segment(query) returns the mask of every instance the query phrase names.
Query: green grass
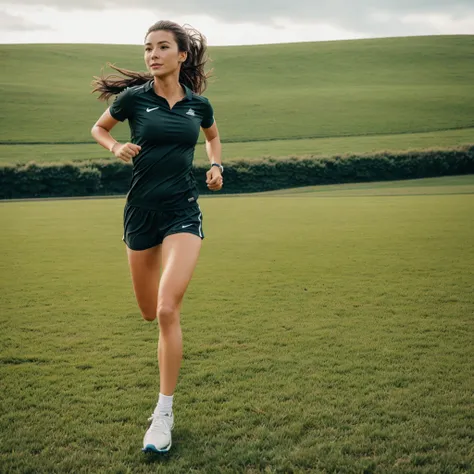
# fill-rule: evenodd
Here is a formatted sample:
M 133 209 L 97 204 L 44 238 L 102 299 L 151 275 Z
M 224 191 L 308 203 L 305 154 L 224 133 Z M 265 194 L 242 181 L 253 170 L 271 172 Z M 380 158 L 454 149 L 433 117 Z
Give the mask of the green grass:
M 405 193 L 397 196 L 341 196 L 317 193 L 280 196 L 213 197 L 201 199 L 207 239 L 183 308 L 185 356 L 176 399 L 176 424 L 173 450 L 168 456 L 151 458 L 140 454 L 142 437 L 157 394 L 156 325 L 141 321 L 134 301 L 121 235 L 122 199 L 0 203 L 2 259 L 1 263 L 0 370 L 2 389 L 0 420 L 0 471 L 12 473 L 97 472 L 123 473 L 170 472 L 231 473 L 235 472 L 444 473 L 472 472 L 474 465 L 472 446 L 472 337 L 474 306 L 472 287 L 474 283 L 473 194 L 431 195 L 433 188 L 444 188 L 450 193 L 472 183 L 472 176 L 400 184 Z M 396 187 L 396 183 L 374 184 L 372 194 Z M 426 195 L 411 196 L 413 187 L 426 189 Z
M 383 150 L 394 150 L 398 151 L 434 147 L 448 147 L 457 146 L 474 142 L 474 129 L 466 129 L 414 134 L 329 138 L 323 139 L 279 140 L 237 143 L 225 143 L 223 149 L 223 158 L 225 163 L 241 159 L 256 159 L 268 156 L 276 157 L 314 155 L 332 155 L 348 153 L 368 153 Z M 0 145 L 0 164 L 36 162 L 86 161 L 96 159 L 111 158 L 108 152 L 96 144 L 60 145 L 46 145 Z M 195 163 L 206 163 L 208 159 L 202 144 L 197 144 L 195 155 Z
M 456 176 L 418 179 L 399 181 L 392 181 L 327 185 L 312 186 L 266 192 L 260 195 L 267 197 L 292 195 L 299 197 L 332 197 L 339 196 L 343 197 L 356 196 L 373 196 L 410 195 L 467 194 L 474 194 L 474 175 L 465 175 L 463 176 Z
M 474 127 L 472 85 L 474 81 L 474 66 L 470 56 L 474 46 L 474 35 L 361 40 L 273 45 L 210 48 L 215 76 L 206 95 L 212 100 L 223 139 L 228 142 L 257 141 L 267 139 L 290 139 L 426 132 Z M 0 45 L 0 58 L 3 66 L 0 75 L 0 91 L 2 95 L 2 114 L 0 118 L 0 142 L 77 142 L 90 141 L 90 128 L 105 107 L 89 94 L 91 78 L 109 61 L 130 69 L 143 69 L 142 47 L 118 45 Z M 122 140 L 129 135 L 125 124 L 115 135 Z M 25 73 L 25 64 L 35 77 Z

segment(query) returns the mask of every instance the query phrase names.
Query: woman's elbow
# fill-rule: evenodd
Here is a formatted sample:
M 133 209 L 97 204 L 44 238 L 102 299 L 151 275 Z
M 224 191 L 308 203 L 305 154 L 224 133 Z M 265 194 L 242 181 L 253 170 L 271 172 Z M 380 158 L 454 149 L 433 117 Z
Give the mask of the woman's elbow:
M 92 137 L 96 138 L 100 132 L 101 127 L 95 123 L 92 127 L 90 131 L 92 136 Z

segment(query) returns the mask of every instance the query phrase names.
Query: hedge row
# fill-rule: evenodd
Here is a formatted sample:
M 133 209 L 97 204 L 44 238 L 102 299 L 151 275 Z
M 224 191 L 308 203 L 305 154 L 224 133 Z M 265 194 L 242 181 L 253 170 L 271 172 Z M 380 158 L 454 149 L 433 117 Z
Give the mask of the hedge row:
M 265 191 L 312 185 L 409 179 L 474 173 L 474 145 L 447 149 L 439 149 L 393 153 L 385 152 L 372 155 L 351 155 L 331 157 L 318 157 L 275 159 L 270 158 L 257 161 L 241 161 L 228 164 L 225 170 L 225 193 L 243 193 Z M 43 197 L 83 196 L 125 194 L 129 185 L 132 167 L 117 160 L 103 160 L 101 161 L 81 162 L 62 164 L 37 164 L 33 162 L 25 165 L 0 165 L 0 199 Z M 208 168 L 203 166 L 196 166 L 195 175 L 202 194 L 208 193 L 205 183 L 205 173 Z

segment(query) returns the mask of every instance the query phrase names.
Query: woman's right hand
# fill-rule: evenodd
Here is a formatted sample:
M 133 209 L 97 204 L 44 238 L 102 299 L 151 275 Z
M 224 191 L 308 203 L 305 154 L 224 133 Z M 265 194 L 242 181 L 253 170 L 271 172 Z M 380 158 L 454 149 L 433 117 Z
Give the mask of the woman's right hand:
M 116 157 L 127 163 L 132 159 L 140 153 L 141 147 L 138 145 L 131 143 L 120 144 L 118 141 L 112 148 L 111 150 Z

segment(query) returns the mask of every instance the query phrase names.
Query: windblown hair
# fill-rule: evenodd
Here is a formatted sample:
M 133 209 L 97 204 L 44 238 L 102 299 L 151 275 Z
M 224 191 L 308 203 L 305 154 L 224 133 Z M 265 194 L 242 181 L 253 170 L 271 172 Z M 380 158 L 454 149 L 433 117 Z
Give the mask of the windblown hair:
M 208 60 L 207 51 L 207 42 L 205 37 L 199 32 L 188 25 L 181 26 L 171 21 L 159 21 L 150 27 L 145 36 L 145 39 L 151 32 L 158 31 L 167 31 L 173 33 L 180 52 L 187 52 L 187 58 L 181 65 L 179 77 L 179 82 L 183 84 L 198 94 L 202 94 L 205 90 L 207 86 L 207 80 L 210 74 L 205 72 L 204 68 Z M 150 73 L 137 72 L 117 67 L 107 62 L 108 66 L 122 75 L 112 74 L 105 76 L 94 76 L 94 81 L 92 82 L 93 92 L 100 93 L 98 99 L 104 101 L 130 87 L 144 84 L 154 78 Z

